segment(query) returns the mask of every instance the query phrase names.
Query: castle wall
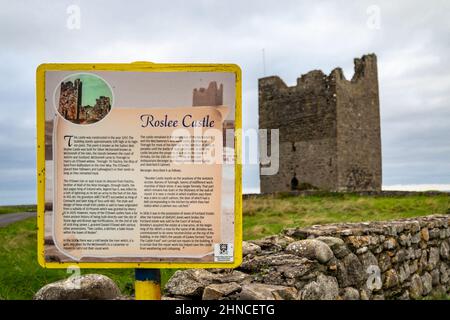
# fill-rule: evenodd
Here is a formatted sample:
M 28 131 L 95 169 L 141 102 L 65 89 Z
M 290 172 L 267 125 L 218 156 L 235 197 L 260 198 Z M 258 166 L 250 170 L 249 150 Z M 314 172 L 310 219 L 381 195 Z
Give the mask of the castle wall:
M 291 181 L 295 174 L 300 186 L 304 184 L 331 191 L 344 191 L 381 190 L 381 144 L 377 70 L 375 55 L 369 55 L 355 61 L 355 75 L 351 81 L 347 81 L 339 68 L 334 70 L 329 76 L 318 70 L 312 71 L 298 78 L 295 86 L 289 87 L 278 77 L 274 76 L 259 79 L 259 129 L 279 129 L 280 147 L 280 162 L 278 174 L 270 176 L 260 175 L 261 193 L 283 192 L 291 190 Z
M 340 191 L 356 191 L 360 190 L 371 191 L 381 191 L 382 174 L 381 155 L 381 142 L 377 66 L 376 55 L 370 55 L 359 59 L 355 59 L 355 74 L 350 82 L 341 77 L 337 76 L 337 124 L 338 172 L 338 183 Z
M 336 111 L 336 106 L 332 89 L 334 85 L 327 76 L 320 71 L 313 71 L 298 79 L 296 86 L 287 87 L 279 77 L 272 77 L 260 79 L 259 86 L 259 127 L 267 129 L 279 129 L 280 145 L 280 165 L 278 174 L 271 176 L 260 176 L 261 192 L 267 193 L 291 190 L 291 181 L 295 174 L 299 184 L 308 184 L 325 189 L 337 189 Z

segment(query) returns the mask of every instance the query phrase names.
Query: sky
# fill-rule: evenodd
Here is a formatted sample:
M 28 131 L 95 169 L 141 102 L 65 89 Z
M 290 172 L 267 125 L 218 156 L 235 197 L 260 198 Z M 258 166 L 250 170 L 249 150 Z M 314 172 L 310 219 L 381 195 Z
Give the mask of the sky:
M 383 171 L 383 186 L 387 188 L 417 189 L 424 188 L 448 188 L 450 183 L 450 29 L 450 1 L 444 1 L 283 1 L 113 1 L 0 1 L 0 189 L 0 204 L 36 203 L 35 155 L 36 151 L 35 77 L 36 67 L 43 62 L 130 62 L 134 61 L 236 63 L 241 66 L 243 73 L 243 128 L 257 128 L 257 78 L 278 74 L 288 85 L 294 85 L 298 76 L 314 69 L 320 69 L 327 73 L 337 66 L 343 67 L 347 80 L 353 75 L 353 58 L 372 52 L 378 55 L 381 119 Z M 258 165 L 248 166 L 244 167 L 243 191 L 254 192 L 258 190 Z
M 77 75 L 71 76 L 63 80 L 64 82 L 69 81 L 75 82 L 74 81 L 79 78 L 82 83 L 82 97 L 81 101 L 82 106 L 88 106 L 88 105 L 92 107 L 96 104 L 96 100 L 101 96 L 105 96 L 110 98 L 110 101 L 112 101 L 112 94 L 111 89 L 106 82 L 104 82 L 101 78 L 97 77 L 87 74 L 75 74 Z M 60 95 L 56 92 L 56 96 Z

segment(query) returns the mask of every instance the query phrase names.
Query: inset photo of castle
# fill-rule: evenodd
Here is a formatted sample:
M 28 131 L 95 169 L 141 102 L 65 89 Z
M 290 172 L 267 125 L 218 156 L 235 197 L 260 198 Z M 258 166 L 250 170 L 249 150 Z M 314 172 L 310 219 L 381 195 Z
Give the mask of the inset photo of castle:
M 113 101 L 113 95 L 110 87 L 105 80 L 94 74 L 82 73 L 78 73 L 69 76 L 62 81 L 55 92 L 55 106 L 59 114 L 67 120 L 77 124 L 91 124 L 101 120 L 110 112 Z

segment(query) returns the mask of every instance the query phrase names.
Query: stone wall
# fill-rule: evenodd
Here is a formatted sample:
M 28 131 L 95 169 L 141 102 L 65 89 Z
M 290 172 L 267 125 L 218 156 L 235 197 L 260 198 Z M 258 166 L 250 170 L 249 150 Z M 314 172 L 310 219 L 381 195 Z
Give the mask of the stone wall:
M 436 215 L 424 217 L 383 222 L 332 224 L 300 228 L 286 229 L 281 234 L 243 243 L 243 264 L 235 270 L 217 269 L 190 269 L 176 272 L 166 285 L 164 299 L 296 299 L 300 300 L 323 299 L 421 299 L 450 293 L 450 215 Z
M 279 129 L 280 145 L 280 164 L 278 174 L 269 176 L 260 175 L 261 192 L 266 193 L 291 190 L 291 181 L 295 175 L 299 182 L 317 187 L 324 190 L 341 191 L 381 190 L 381 143 L 377 67 L 377 61 L 374 53 L 355 60 L 355 73 L 351 80 L 346 80 L 341 68 L 336 68 L 328 76 L 319 70 L 314 70 L 298 78 L 296 86 L 287 86 L 277 75 L 259 79 L 259 129 Z

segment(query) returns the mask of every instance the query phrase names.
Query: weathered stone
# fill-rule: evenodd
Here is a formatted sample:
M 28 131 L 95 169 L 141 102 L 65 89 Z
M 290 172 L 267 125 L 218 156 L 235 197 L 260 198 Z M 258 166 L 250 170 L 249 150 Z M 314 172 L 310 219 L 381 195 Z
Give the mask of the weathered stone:
M 338 268 L 337 278 L 341 287 L 357 286 L 365 279 L 366 275 L 365 271 L 361 263 L 355 254 L 351 253 L 345 257 L 337 264 Z
M 429 232 L 428 228 L 424 228 L 422 229 L 421 230 L 421 239 L 424 241 L 429 241 Z
M 361 262 L 364 270 L 368 271 L 366 270 L 371 266 L 377 266 L 378 268 L 378 261 L 376 257 L 374 256 L 372 252 L 369 251 L 365 253 L 360 255 L 359 254 L 359 259 Z
M 366 247 L 370 245 L 371 244 L 369 236 L 350 236 L 346 238 L 350 246 L 351 247 L 355 249 L 361 248 L 362 247 Z
M 416 260 L 412 261 L 409 265 L 410 270 L 410 274 L 412 274 L 416 273 L 416 272 L 418 269 L 418 260 Z
M 383 287 L 386 289 L 388 289 L 396 286 L 399 284 L 399 280 L 398 275 L 395 269 L 390 269 L 384 273 L 385 280 L 384 281 Z
M 429 255 L 428 262 L 427 270 L 431 271 L 431 270 L 435 268 L 440 259 L 440 256 L 439 249 L 435 247 L 431 247 L 429 251 Z
M 416 232 L 418 233 L 413 234 L 411 238 L 411 243 L 414 244 L 418 244 L 420 242 L 421 238 L 421 232 Z
M 245 255 L 254 254 L 252 255 L 257 254 L 261 252 L 261 247 L 253 243 L 245 241 L 243 241 L 242 246 L 242 250 L 244 257 Z
M 362 247 L 358 249 L 357 250 L 356 252 L 358 255 L 363 254 L 367 252 L 368 252 L 368 247 Z
M 387 271 L 392 266 L 391 261 L 391 259 L 387 253 L 383 253 L 378 257 L 378 261 L 380 269 L 383 272 Z
M 409 264 L 406 262 L 400 267 L 399 272 L 399 279 L 400 283 L 402 283 L 406 281 L 410 276 L 411 272 Z
M 332 247 L 332 250 L 336 258 L 340 259 L 346 256 L 351 253 L 351 252 L 346 245 L 340 245 Z
M 432 285 L 434 286 L 438 286 L 440 283 L 440 273 L 439 269 L 435 269 L 430 272 L 430 273 L 432 277 Z
M 411 236 L 408 232 L 408 234 L 403 234 L 399 237 L 399 241 L 397 242 L 399 242 L 401 246 L 409 247 L 411 244 Z
M 299 293 L 299 298 L 302 300 L 333 300 L 337 298 L 339 293 L 339 287 L 336 278 L 320 274 L 315 281 L 313 281 L 304 286 L 304 287 Z
M 411 279 L 410 287 L 409 289 L 410 297 L 413 299 L 419 299 L 422 297 L 423 291 L 423 286 L 421 278 L 419 275 L 415 274 Z
M 314 239 L 321 241 L 325 243 L 333 250 L 333 248 L 343 245 L 344 245 L 344 241 L 341 239 L 336 237 L 326 236 L 320 236 Z
M 449 280 L 450 276 L 449 271 L 447 267 L 444 263 L 441 263 L 439 270 L 440 272 L 440 282 L 443 284 L 448 284 L 446 283 L 450 281 Z
M 409 292 L 408 290 L 405 290 L 402 294 L 397 297 L 397 300 L 408 300 L 410 299 Z
M 440 246 L 440 253 L 442 260 L 449 260 L 450 258 L 450 246 L 448 242 L 443 240 Z
M 343 300 L 359 300 L 360 298 L 360 294 L 358 290 L 354 288 L 350 287 L 347 287 L 341 290 L 341 292 L 340 296 L 341 296 Z
M 223 297 L 241 290 L 241 286 L 235 282 L 229 282 L 231 283 L 213 284 L 212 284 L 206 287 L 205 288 L 203 292 L 202 299 L 205 300 L 217 300 Z
M 168 294 L 172 295 L 189 296 L 201 296 L 205 287 L 217 280 L 219 276 L 208 271 L 203 269 L 189 269 L 187 270 L 180 270 L 176 271 L 174 275 L 170 278 L 165 287 Z
M 390 238 L 386 240 L 385 240 L 384 244 L 384 248 L 388 250 L 392 250 L 392 249 L 396 248 L 397 244 L 397 240 L 396 242 L 395 238 L 392 237 Z
M 43 287 L 35 294 L 34 299 L 37 300 L 101 300 L 114 299 L 120 296 L 121 294 L 120 290 L 113 280 L 103 275 L 97 274 L 88 274 L 86 275 L 76 276 L 70 277 L 67 279 L 51 283 Z
M 303 257 L 316 260 L 322 263 L 326 263 L 333 257 L 333 253 L 329 246 L 323 242 L 318 240 L 312 239 L 308 239 L 304 240 L 300 240 L 292 243 L 287 246 L 286 252 L 294 254 Z
M 297 293 L 297 289 L 292 287 L 281 286 L 264 284 L 256 283 L 251 283 L 243 286 L 238 298 L 240 300 L 292 300 L 296 299 Z
M 423 288 L 423 295 L 426 295 L 430 293 L 432 289 L 432 276 L 427 272 L 426 271 L 422 277 L 421 277 Z
M 434 228 L 429 231 L 429 238 L 432 239 L 436 239 L 440 237 L 440 229 L 438 228 Z
M 392 258 L 392 262 L 395 263 L 401 263 L 405 261 L 407 257 L 407 251 L 403 249 L 399 249 L 401 250 L 398 250 L 394 257 Z

